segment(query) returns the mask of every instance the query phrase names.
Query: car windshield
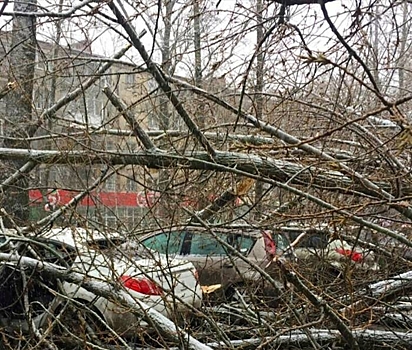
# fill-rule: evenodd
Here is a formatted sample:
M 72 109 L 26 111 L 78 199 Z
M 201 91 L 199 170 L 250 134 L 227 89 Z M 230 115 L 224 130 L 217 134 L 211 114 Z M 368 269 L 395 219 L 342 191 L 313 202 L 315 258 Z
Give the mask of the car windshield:
M 115 237 L 111 238 L 101 238 L 88 240 L 85 244 L 87 247 L 96 250 L 103 252 L 106 250 L 108 250 L 118 246 L 122 244 L 126 241 L 124 238 L 120 237 Z
M 21 240 L 16 238 L 10 240 L 11 244 L 12 245 L 6 244 L 7 240 L 6 236 L 0 236 L 0 248 L 6 251 L 11 251 L 17 248 L 18 254 L 43 261 L 45 261 L 67 267 L 73 263 L 76 255 L 76 249 L 61 242 L 50 239 L 40 238 L 39 237 Z
M 328 234 L 325 232 L 321 231 L 309 230 L 311 231 L 307 231 L 304 237 L 300 239 L 299 244 L 298 242 L 298 247 L 303 248 L 308 248 L 325 249 L 328 244 Z M 290 232 L 289 235 L 291 242 L 295 241 L 303 232 L 304 231 L 293 231 L 295 232 Z

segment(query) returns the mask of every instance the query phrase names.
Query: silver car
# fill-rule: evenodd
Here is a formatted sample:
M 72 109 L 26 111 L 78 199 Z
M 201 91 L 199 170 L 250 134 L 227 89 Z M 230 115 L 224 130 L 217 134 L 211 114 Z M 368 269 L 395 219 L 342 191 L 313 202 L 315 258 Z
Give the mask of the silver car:
M 261 285 L 266 285 L 270 294 L 274 296 L 274 291 L 253 265 L 257 265 L 275 279 L 276 287 L 282 289 L 284 286 L 278 268 L 272 260 L 276 257 L 282 259 L 288 259 L 292 254 L 284 252 L 289 244 L 288 240 L 281 234 L 266 230 L 253 229 L 240 227 L 216 228 L 211 231 L 205 228 L 197 226 L 180 226 L 151 232 L 141 237 L 140 242 L 147 248 L 172 257 L 188 260 L 194 264 L 199 274 L 200 283 L 206 292 L 210 286 L 220 286 L 225 293 L 225 297 L 232 297 L 235 290 L 244 289 L 252 285 L 262 291 Z

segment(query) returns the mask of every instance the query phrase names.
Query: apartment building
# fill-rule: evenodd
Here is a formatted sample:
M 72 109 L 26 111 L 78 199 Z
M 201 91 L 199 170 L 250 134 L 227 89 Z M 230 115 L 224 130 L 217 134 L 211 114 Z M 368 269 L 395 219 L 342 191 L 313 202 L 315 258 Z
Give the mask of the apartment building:
M 102 91 L 103 87 L 107 86 L 124 100 L 140 124 L 145 128 L 156 129 L 158 125 L 154 100 L 149 93 L 157 88 L 149 74 L 139 72 L 133 64 L 124 60 L 115 60 L 107 71 L 99 75 L 99 79 L 89 88 L 82 91 L 78 98 L 61 108 L 52 119 L 47 120 L 37 131 L 31 143 L 32 147 L 38 149 L 85 150 L 92 154 L 99 151 L 118 152 L 139 150 L 141 146 L 136 138 L 119 131 L 131 130 L 124 118 L 118 114 Z M 157 174 L 138 167 L 127 166 L 120 169 L 110 168 L 115 173 L 89 194 L 65 219 L 86 225 L 105 226 L 116 228 L 130 229 L 143 223 L 147 212 L 151 209 L 156 194 L 154 180 Z M 35 118 L 61 98 L 82 87 L 89 78 L 96 76 L 99 70 L 109 59 L 93 53 L 89 42 L 85 41 L 66 46 L 58 46 L 49 42 L 38 41 L 36 60 L 35 83 L 33 98 L 33 117 Z M 48 164 L 37 167 L 29 191 L 31 206 L 31 219 L 37 220 L 59 207 L 70 202 L 75 195 L 91 186 L 105 169 L 105 165 L 64 165 Z M 9 33 L 3 31 L 0 35 L 0 86 L 7 83 L 8 70 L 14 68 L 8 66 L 7 57 L 10 46 Z M 3 133 L 5 103 L 0 99 L 0 133 Z

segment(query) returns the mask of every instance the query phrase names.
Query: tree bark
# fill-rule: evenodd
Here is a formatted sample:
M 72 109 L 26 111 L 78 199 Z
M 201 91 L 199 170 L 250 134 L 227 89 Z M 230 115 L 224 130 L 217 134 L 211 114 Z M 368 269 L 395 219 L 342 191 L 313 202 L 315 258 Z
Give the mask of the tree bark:
M 189 222 L 189 224 L 199 221 L 198 219 L 203 221 L 207 221 L 217 213 L 223 208 L 228 205 L 234 202 L 235 199 L 246 194 L 250 189 L 253 185 L 254 181 L 248 178 L 242 180 L 237 184 L 236 189 L 229 189 L 224 192 L 209 205 L 204 208 L 197 213 L 196 217 L 192 217 Z
M 32 128 L 32 114 L 34 77 L 36 50 L 36 21 L 34 16 L 24 16 L 16 15 L 13 19 L 13 25 L 9 49 L 10 49 L 8 58 L 9 68 L 9 74 L 8 81 L 15 87 L 5 97 L 6 108 L 5 133 L 7 139 L 4 140 L 4 146 L 12 148 L 30 148 L 30 142 L 26 141 L 28 135 L 27 131 Z M 29 181 L 28 177 L 25 175 L 20 178 L 1 195 L 1 205 L 15 222 L 20 225 L 27 224 L 29 217 L 29 198 L 27 189 Z M 15 159 L 4 163 L 3 166 L 2 177 L 4 180 L 24 165 L 24 161 Z M 37 0 L 28 0 L 23 2 L 19 1 L 14 2 L 14 11 L 26 13 L 35 11 L 37 7 Z M 7 219 L 4 222 L 6 226 L 11 227 L 14 223 Z
M 369 305 L 375 304 L 381 301 L 385 303 L 395 298 L 410 292 L 412 289 L 412 271 L 409 271 L 393 277 L 389 279 L 370 284 L 367 288 L 356 294 L 359 300 L 345 307 L 340 310 L 342 314 L 354 314 L 357 310 L 366 308 Z M 353 297 L 348 295 L 348 299 Z
M 354 181 L 349 177 L 338 171 L 333 171 L 313 166 L 304 166 L 300 164 L 267 157 L 262 157 L 258 155 L 233 152 L 216 152 L 213 161 L 208 153 L 200 151 L 184 155 L 172 153 L 145 151 L 129 153 L 108 154 L 104 152 L 92 154 L 86 151 L 71 151 L 65 152 L 55 151 L 0 148 L 0 160 L 16 160 L 33 161 L 39 163 L 53 162 L 55 164 L 64 164 L 71 162 L 78 164 L 86 163 L 90 164 L 133 165 L 140 165 L 155 169 L 178 168 L 183 167 L 200 170 L 211 170 L 236 173 L 243 172 L 255 177 L 269 178 L 274 180 L 298 185 L 309 186 L 320 189 L 335 192 L 368 196 L 376 198 L 376 192 L 368 187 Z M 381 182 L 373 182 L 374 186 L 388 192 L 392 191 L 391 183 Z M 402 191 L 405 196 L 412 195 L 412 188 L 406 184 Z

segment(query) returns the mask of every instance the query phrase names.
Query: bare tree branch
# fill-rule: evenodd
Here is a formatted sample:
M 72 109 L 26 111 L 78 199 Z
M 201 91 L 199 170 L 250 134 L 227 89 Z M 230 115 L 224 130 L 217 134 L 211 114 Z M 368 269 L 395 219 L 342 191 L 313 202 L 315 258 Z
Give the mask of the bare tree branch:
M 77 10 L 81 9 L 87 5 L 98 1 L 94 0 L 87 0 L 82 2 L 81 2 L 70 9 L 64 12 L 22 12 L 18 11 L 8 12 L 6 11 L 1 14 L 4 16 L 17 16 L 36 17 L 41 18 L 39 17 L 58 18 L 69 18 L 73 16 Z
M 153 308 L 148 306 L 141 301 L 132 297 L 131 295 L 112 283 L 103 281 L 83 274 L 60 266 L 30 258 L 22 256 L 17 256 L 12 254 L 0 253 L 0 261 L 14 262 L 18 265 L 43 274 L 53 279 L 59 279 L 76 284 L 97 295 L 115 302 L 123 306 L 128 310 L 137 314 L 154 326 L 166 337 L 175 342 L 179 343 L 183 339 L 187 342 L 186 346 L 190 349 L 199 350 L 210 350 L 211 348 L 201 343 L 178 327 L 170 320 L 161 314 Z
M 272 0 L 272 2 L 278 3 L 285 6 L 302 5 L 317 4 L 320 2 L 317 0 Z M 325 0 L 327 1 L 323 1 L 326 3 L 336 1 L 334 0 Z
M 140 126 L 133 115 L 128 111 L 125 103 L 121 101 L 119 97 L 107 87 L 102 90 L 108 98 L 117 109 L 124 117 L 126 121 L 130 127 L 134 135 L 140 140 L 144 147 L 148 150 L 157 150 L 157 148 L 144 130 Z
M 376 197 L 388 200 L 388 205 L 392 207 L 409 219 L 412 220 L 412 210 L 410 206 L 400 206 L 396 203 L 392 204 L 391 201 L 395 199 L 395 197 L 365 177 L 357 171 L 353 170 L 343 162 L 333 157 L 327 152 L 317 148 L 278 128 L 259 120 L 252 115 L 238 110 L 226 102 L 212 95 L 206 91 L 177 79 L 168 77 L 169 80 L 182 86 L 190 87 L 191 90 L 212 100 L 233 113 L 239 115 L 248 122 L 252 123 L 255 127 L 268 133 L 273 136 L 310 154 L 316 155 L 320 158 L 332 163 L 337 167 L 345 174 L 354 178 L 360 184 L 372 192 Z
M 146 64 L 149 72 L 151 73 L 161 88 L 167 96 L 194 136 L 208 153 L 213 157 L 215 152 L 207 139 L 199 130 L 199 129 L 195 123 L 184 108 L 182 104 L 173 92 L 172 90 L 160 69 L 152 60 L 138 37 L 134 29 L 128 21 L 124 17 L 113 2 L 109 2 L 108 5 L 117 18 L 120 25 L 122 25 L 125 30 L 128 34 L 134 46 L 139 52 Z

